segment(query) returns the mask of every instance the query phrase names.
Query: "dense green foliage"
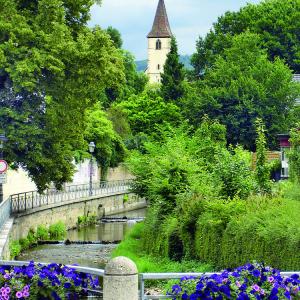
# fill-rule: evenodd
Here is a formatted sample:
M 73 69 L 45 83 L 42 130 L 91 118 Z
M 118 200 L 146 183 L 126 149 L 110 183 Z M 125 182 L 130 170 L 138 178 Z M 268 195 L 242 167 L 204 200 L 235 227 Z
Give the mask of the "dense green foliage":
M 270 171 L 267 164 L 267 159 L 266 154 L 267 156 L 266 150 L 267 152 L 266 146 L 265 129 L 263 123 L 261 119 L 257 119 L 256 126 L 257 126 L 256 131 L 257 131 L 256 146 L 256 177 L 259 189 L 261 193 L 269 193 L 270 191 Z
M 57 0 L 22 1 L 6 0 L 0 2 L 0 118 L 1 130 L 6 132 L 9 141 L 5 149 L 5 156 L 7 160 L 25 168 L 42 191 L 53 181 L 58 188 L 65 182 L 71 179 L 73 172 L 73 167 L 72 163 L 75 150 L 85 148 L 82 131 L 85 126 L 85 110 L 93 105 L 99 98 L 104 88 L 117 86 L 124 81 L 122 57 L 106 33 L 99 28 L 89 29 L 86 25 L 89 18 L 89 10 L 94 1 L 90 0 L 85 2 L 77 1 Z
M 142 240 L 141 240 L 144 228 L 144 223 L 138 223 L 126 233 L 125 239 L 114 250 L 112 256 L 115 257 L 121 256 L 125 256 L 133 260 L 137 264 L 138 272 L 192 272 L 190 271 L 199 272 L 207 272 L 212 270 L 211 266 L 207 264 L 199 264 L 199 262 L 189 260 L 180 262 L 176 262 L 171 260 L 167 258 L 159 258 L 151 256 L 144 251 Z
M 135 134 L 142 132 L 146 134 L 151 134 L 157 129 L 156 127 L 165 123 L 171 124 L 175 126 L 179 124 L 181 120 L 181 116 L 179 108 L 175 104 L 166 102 L 156 93 L 147 92 L 147 90 L 142 93 L 137 95 L 133 95 L 129 97 L 126 101 L 122 101 L 115 106 L 116 109 L 126 115 L 129 124 L 131 129 L 132 133 Z
M 258 124 L 258 164 L 256 170 L 250 170 L 251 155 L 240 147 L 226 147 L 226 131 L 223 125 L 204 118 L 198 130 L 193 134 L 185 127 L 162 132 L 160 141 L 154 142 L 147 141 L 144 145 L 144 153 L 133 151 L 127 162 L 132 173 L 136 176 L 133 189 L 137 194 L 148 199 L 150 206 L 141 237 L 143 248 L 148 254 L 177 261 L 189 259 L 208 263 L 214 266 L 216 270 L 227 267 L 234 267 L 253 260 L 263 261 L 278 268 L 287 270 L 300 268 L 298 250 L 300 239 L 297 212 L 300 208 L 299 202 L 284 196 L 293 192 L 293 188 L 278 189 L 277 185 L 269 186 L 269 169 L 265 160 L 265 139 L 262 124 Z M 263 194 L 272 187 L 274 196 L 263 196 Z M 276 239 L 276 248 L 273 244 Z
M 187 117 L 195 126 L 199 126 L 199 118 L 205 114 L 217 119 L 227 127 L 227 142 L 234 145 L 240 144 L 251 150 L 255 150 L 255 139 L 256 135 L 255 124 L 256 118 L 261 118 L 266 126 L 268 147 L 276 148 L 277 144 L 277 140 L 276 135 L 289 129 L 291 122 L 290 114 L 296 99 L 299 94 L 299 86 L 292 82 L 292 73 L 288 68 L 281 60 L 277 59 L 273 62 L 269 61 L 267 57 L 266 50 L 262 50 L 260 45 L 261 41 L 259 35 L 248 33 L 244 33 L 233 38 L 231 46 L 224 50 L 223 57 L 218 57 L 213 65 L 205 74 L 204 79 L 198 82 L 196 92 L 187 98 L 185 108 Z
M 101 180 L 105 180 L 107 171 L 109 167 L 115 167 L 124 160 L 126 149 L 125 151 L 125 146 L 121 138 L 115 131 L 112 123 L 107 117 L 105 112 L 100 109 L 100 105 L 96 104 L 93 109 L 87 111 L 87 119 L 86 128 L 84 134 L 86 141 L 94 141 L 96 146 L 93 155 L 95 157 L 98 164 L 101 168 Z
M 191 60 L 195 71 L 194 73 L 196 77 L 205 73 L 215 62 L 219 55 L 223 55 L 225 50 L 232 45 L 233 37 L 236 35 L 247 32 L 255 33 L 259 35 L 262 41 L 262 46 L 268 51 L 268 57 L 272 60 L 276 60 L 278 57 L 286 61 L 290 68 L 296 73 L 300 73 L 300 44 L 299 40 L 300 12 L 300 0 L 265 0 L 258 4 L 249 4 L 242 8 L 237 12 L 228 12 L 221 16 L 204 39 L 200 38 L 197 42 L 197 52 L 193 55 Z

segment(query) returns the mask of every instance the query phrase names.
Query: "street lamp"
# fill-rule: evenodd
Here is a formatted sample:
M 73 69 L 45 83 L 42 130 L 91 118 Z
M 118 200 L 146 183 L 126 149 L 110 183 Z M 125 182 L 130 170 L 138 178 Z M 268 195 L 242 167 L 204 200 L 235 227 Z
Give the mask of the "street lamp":
M 91 153 L 90 162 L 90 174 L 89 191 L 89 195 L 92 196 L 93 194 L 92 182 L 93 170 L 93 155 L 95 148 L 95 144 L 94 142 L 90 142 L 89 145 L 89 152 Z
M 1 133 L 0 136 L 0 160 L 4 159 L 3 158 L 3 150 L 4 142 L 8 141 L 7 140 L 7 139 L 3 133 Z M 1 180 L 0 182 L 0 203 L 4 202 L 3 201 L 3 184 Z

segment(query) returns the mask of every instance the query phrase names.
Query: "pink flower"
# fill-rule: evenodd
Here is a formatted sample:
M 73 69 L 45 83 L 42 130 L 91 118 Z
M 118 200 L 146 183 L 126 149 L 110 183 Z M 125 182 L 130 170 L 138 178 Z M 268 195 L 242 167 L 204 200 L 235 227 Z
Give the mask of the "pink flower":
M 238 281 L 236 281 L 236 285 L 237 287 L 241 287 L 241 283 Z
M 6 287 L 5 290 L 7 294 L 9 294 L 11 290 L 10 287 Z

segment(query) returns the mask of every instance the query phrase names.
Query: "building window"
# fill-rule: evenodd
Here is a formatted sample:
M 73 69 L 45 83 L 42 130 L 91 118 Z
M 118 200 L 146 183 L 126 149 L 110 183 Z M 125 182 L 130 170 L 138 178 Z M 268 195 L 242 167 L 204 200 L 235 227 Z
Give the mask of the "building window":
M 156 50 L 161 50 L 161 42 L 159 38 L 156 42 Z
M 158 64 L 157 69 L 160 70 L 160 64 Z

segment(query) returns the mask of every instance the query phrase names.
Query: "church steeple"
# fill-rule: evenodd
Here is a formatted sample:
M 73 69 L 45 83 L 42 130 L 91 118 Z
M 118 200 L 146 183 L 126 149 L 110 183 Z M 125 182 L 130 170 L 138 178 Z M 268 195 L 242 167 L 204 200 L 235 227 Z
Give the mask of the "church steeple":
M 150 38 L 171 38 L 172 34 L 169 23 L 166 9 L 165 5 L 164 0 L 159 0 L 159 1 L 152 29 L 148 35 L 147 37 Z

